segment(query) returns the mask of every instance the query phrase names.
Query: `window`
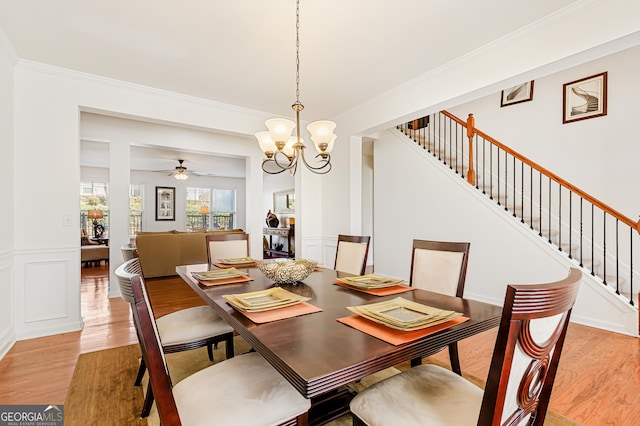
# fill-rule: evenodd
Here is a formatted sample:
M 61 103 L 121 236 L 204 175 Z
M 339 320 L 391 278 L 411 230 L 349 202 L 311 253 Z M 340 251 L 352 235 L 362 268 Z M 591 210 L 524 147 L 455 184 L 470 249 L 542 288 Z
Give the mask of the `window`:
M 233 229 L 236 205 L 235 199 L 236 191 L 232 189 L 200 188 L 189 187 L 186 190 L 187 197 L 186 204 L 186 211 L 187 227 L 191 229 L 202 228 Z
M 129 184 L 129 235 L 133 236 L 137 232 L 142 230 L 143 194 L 144 196 L 144 185 L 138 184 Z

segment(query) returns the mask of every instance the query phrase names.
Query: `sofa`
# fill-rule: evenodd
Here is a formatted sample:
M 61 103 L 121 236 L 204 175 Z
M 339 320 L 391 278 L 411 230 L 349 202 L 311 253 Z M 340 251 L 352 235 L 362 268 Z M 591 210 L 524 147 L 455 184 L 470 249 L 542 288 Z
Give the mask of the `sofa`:
M 231 230 L 205 230 L 184 232 L 175 230 L 162 232 L 137 232 L 135 240 L 135 246 L 139 257 L 143 275 L 145 279 L 151 278 L 172 276 L 176 275 L 175 266 L 208 262 L 206 243 L 206 236 L 223 233 L 245 233 L 241 228 Z
M 86 267 L 93 266 L 95 263 L 100 264 L 104 260 L 107 264 L 109 260 L 109 246 L 94 242 L 90 239 L 84 230 L 81 230 L 81 264 Z

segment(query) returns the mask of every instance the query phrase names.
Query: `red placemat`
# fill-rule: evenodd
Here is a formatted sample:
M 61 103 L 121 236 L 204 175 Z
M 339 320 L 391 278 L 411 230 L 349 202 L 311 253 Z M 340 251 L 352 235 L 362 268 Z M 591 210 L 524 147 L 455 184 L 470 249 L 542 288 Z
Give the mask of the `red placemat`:
M 290 318 L 322 311 L 322 309 L 310 304 L 306 302 L 303 302 L 292 306 L 261 312 L 247 312 L 236 309 L 239 312 L 255 323 L 265 323 Z
M 218 263 L 214 263 L 212 264 L 216 266 L 223 269 L 235 267 L 241 268 L 246 267 L 252 267 L 257 265 L 259 263 L 256 261 L 253 262 L 251 262 L 239 264 L 232 264 Z
M 214 286 L 228 284 L 242 283 L 253 280 L 253 278 L 246 276 L 237 277 L 221 280 L 198 280 L 201 285 L 208 286 Z
M 362 292 L 373 295 L 380 296 L 385 296 L 402 293 L 415 290 L 415 288 L 410 286 L 402 285 L 396 285 L 388 287 L 373 289 L 365 289 L 353 286 L 336 280 L 334 283 L 342 287 Z
M 459 317 L 450 321 L 437 325 L 418 330 L 408 331 L 397 330 L 369 320 L 358 315 L 347 316 L 336 320 L 342 323 L 386 342 L 397 346 L 403 344 L 416 340 L 434 333 L 461 323 L 466 321 L 470 318 L 464 317 Z

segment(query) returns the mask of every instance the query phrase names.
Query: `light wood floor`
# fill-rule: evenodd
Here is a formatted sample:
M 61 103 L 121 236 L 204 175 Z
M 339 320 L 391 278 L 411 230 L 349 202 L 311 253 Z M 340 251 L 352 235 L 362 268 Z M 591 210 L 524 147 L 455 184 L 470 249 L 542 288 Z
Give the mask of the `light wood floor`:
M 82 310 L 85 326 L 82 331 L 29 340 L 19 341 L 0 362 L 0 404 L 63 404 L 77 358 L 82 353 L 137 343 L 128 304 L 120 299 L 107 299 L 108 267 L 83 268 L 82 289 Z M 568 333 L 551 400 L 551 409 L 589 426 L 612 425 L 640 425 L 640 339 L 625 336 L 571 323 Z M 203 302 L 178 278 L 149 280 L 149 292 L 157 316 Z M 495 338 L 495 330 L 459 342 L 460 357 L 463 370 L 482 378 L 486 376 Z M 444 361 L 448 360 L 446 351 L 436 356 Z

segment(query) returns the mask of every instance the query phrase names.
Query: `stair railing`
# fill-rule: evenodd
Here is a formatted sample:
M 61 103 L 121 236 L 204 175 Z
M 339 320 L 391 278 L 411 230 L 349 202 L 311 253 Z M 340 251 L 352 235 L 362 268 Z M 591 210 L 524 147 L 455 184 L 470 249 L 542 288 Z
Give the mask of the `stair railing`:
M 633 265 L 638 263 L 633 248 L 639 241 L 640 222 L 631 219 L 562 178 L 476 128 L 473 113 L 465 121 L 446 111 L 442 111 L 401 125 L 397 128 L 413 139 L 472 185 L 513 215 L 553 246 L 575 261 L 605 285 L 633 305 L 637 305 L 637 293 L 634 289 L 634 283 L 638 277 Z

